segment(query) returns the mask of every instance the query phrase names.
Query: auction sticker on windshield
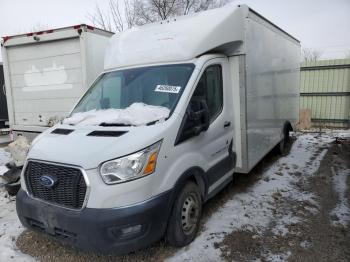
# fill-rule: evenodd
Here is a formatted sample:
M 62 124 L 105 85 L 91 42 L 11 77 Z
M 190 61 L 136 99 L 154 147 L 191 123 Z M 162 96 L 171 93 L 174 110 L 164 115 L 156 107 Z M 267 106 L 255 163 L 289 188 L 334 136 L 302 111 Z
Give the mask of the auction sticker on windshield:
M 175 93 L 179 93 L 180 89 L 181 91 L 181 86 L 177 86 L 165 85 L 157 85 L 154 91 L 158 92 Z

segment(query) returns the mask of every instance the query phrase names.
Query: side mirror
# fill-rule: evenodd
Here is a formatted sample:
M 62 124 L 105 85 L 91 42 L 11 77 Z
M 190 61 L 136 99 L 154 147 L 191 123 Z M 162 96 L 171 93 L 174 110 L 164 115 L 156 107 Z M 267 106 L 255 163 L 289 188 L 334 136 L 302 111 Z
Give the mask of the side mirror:
M 209 127 L 210 122 L 209 121 L 209 110 L 205 100 L 201 99 L 202 100 L 194 100 L 190 102 L 188 109 L 188 120 L 192 122 L 192 131 L 195 136 L 199 135 L 202 131 L 206 131 Z

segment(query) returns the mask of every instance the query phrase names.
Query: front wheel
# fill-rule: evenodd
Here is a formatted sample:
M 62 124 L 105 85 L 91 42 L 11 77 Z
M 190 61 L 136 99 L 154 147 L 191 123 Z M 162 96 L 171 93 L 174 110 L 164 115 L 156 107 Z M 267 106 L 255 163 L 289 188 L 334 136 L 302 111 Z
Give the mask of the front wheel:
M 192 242 L 196 235 L 198 231 L 199 227 L 202 208 L 202 204 L 201 195 L 198 186 L 192 182 L 188 182 L 183 188 L 177 197 L 174 204 L 172 212 L 170 217 L 168 226 L 166 234 L 166 238 L 171 245 L 178 247 L 182 247 Z

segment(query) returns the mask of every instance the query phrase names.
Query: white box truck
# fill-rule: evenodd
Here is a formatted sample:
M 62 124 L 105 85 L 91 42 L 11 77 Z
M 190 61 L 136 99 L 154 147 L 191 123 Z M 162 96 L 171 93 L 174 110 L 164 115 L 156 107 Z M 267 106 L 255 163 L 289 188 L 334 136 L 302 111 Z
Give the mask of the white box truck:
M 2 45 L 2 52 L 10 127 L 13 131 L 14 136 L 23 135 L 32 140 L 35 136 L 61 120 L 69 113 L 79 98 L 87 89 L 98 75 L 102 72 L 105 48 L 112 33 L 83 24 L 74 26 L 32 33 L 3 37 Z
M 171 245 L 182 246 L 189 244 L 195 237 L 199 227 L 202 204 L 213 196 L 232 180 L 234 171 L 248 173 L 273 147 L 284 142 L 293 126 L 297 122 L 300 49 L 299 41 L 264 18 L 245 5 L 239 6 L 228 5 L 226 7 L 134 28 L 112 37 L 106 52 L 104 71 L 82 97 L 66 120 L 38 136 L 33 142 L 22 173 L 22 187 L 17 196 L 17 212 L 22 223 L 27 227 L 47 234 L 59 241 L 90 251 L 121 254 L 144 247 L 164 236 Z

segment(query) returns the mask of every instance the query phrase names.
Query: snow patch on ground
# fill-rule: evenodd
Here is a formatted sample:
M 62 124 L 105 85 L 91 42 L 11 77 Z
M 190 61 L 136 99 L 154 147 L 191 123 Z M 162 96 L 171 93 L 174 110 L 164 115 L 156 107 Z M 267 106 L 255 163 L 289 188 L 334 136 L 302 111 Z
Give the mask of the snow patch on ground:
M 332 132 L 328 132 L 330 133 L 334 136 L 342 138 L 349 138 L 350 136 L 350 129 L 346 129 L 348 130 L 338 130 L 334 132 L 334 131 Z
M 2 166 L 6 164 L 10 159 L 10 154 L 3 149 L 5 148 L 0 148 L 0 166 Z
M 75 113 L 71 117 L 67 118 L 63 121 L 64 124 L 68 124 L 81 126 L 94 125 L 100 125 L 101 123 L 112 124 L 112 123 L 137 126 L 144 125 L 148 123 L 160 120 L 165 120 L 169 115 L 170 111 L 167 107 L 147 105 L 142 103 L 134 103 L 128 107 L 124 109 L 115 109 L 97 110 L 93 110 L 85 112 Z
M 5 148 L 0 148 L 0 187 L 3 182 L 2 177 L 1 177 L 4 173 L 8 171 L 8 169 L 5 165 L 10 159 L 10 154 L 3 149 Z
M 17 250 L 15 243 L 17 238 L 24 229 L 20 223 L 17 217 L 14 197 L 9 197 L 8 195 L 2 187 L 0 187 L 0 261 L 36 261 L 29 256 L 24 254 Z M 3 168 L 6 163 L 10 160 L 10 155 L 6 151 L 5 153 L 4 148 L 0 148 L 0 168 Z
M 20 252 L 17 248 L 15 244 L 17 238 L 21 233 L 24 229 L 17 217 L 14 197 L 9 197 L 7 193 L 0 187 L 0 261 L 35 261 L 33 258 Z
M 280 254 L 270 254 L 266 257 L 266 261 L 273 262 L 280 262 L 284 261 L 283 262 L 288 260 L 288 259 L 291 254 L 291 253 L 289 250 L 288 252 Z
M 293 214 L 288 214 L 279 218 L 276 225 L 275 226 L 272 230 L 272 232 L 276 235 L 282 236 L 286 236 L 289 232 L 289 230 L 287 226 L 301 222 L 301 220 L 297 217 L 291 215 Z
M 335 225 L 339 225 L 339 224 L 345 227 L 347 226 L 350 221 L 350 208 L 346 197 L 347 187 L 347 181 L 349 174 L 350 176 L 350 171 L 342 168 L 341 166 L 334 166 L 331 168 L 333 175 L 333 182 L 335 190 L 338 194 L 339 201 L 334 209 L 331 213 L 332 216 L 336 216 L 338 220 L 339 221 L 333 221 L 334 226 Z
M 167 261 L 222 261 L 220 249 L 215 247 L 215 244 L 222 241 L 226 235 L 234 231 L 243 230 L 248 230 L 260 233 L 264 231 L 272 220 L 276 218 L 273 211 L 276 208 L 272 205 L 277 194 L 283 197 L 288 197 L 298 201 L 308 201 L 313 204 L 318 205 L 313 194 L 302 192 L 294 186 L 301 176 L 311 176 L 316 172 L 320 165 L 320 163 L 327 151 L 327 144 L 334 140 L 331 136 L 325 135 L 320 137 L 316 134 L 305 134 L 297 137 L 288 156 L 282 157 L 267 170 L 264 173 L 259 181 L 246 192 L 237 194 L 233 198 L 229 200 L 216 212 L 209 218 L 205 225 L 205 228 L 189 246 L 181 249 L 171 258 Z M 282 216 L 277 222 L 276 234 L 278 234 L 278 228 L 282 230 L 282 235 L 287 233 L 284 229 L 288 225 L 292 223 L 299 222 L 299 217 L 290 216 Z M 286 260 L 290 254 L 268 254 L 264 258 L 269 261 L 277 261 Z
M 305 249 L 309 248 L 311 246 L 311 242 L 306 240 L 305 240 L 301 242 L 300 245 L 302 247 Z

